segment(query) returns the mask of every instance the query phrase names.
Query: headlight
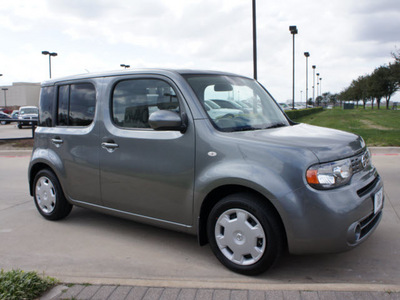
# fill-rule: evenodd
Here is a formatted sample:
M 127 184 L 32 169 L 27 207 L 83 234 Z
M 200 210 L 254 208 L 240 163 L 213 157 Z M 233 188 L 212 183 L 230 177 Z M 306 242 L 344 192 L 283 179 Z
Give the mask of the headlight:
M 351 163 L 350 159 L 345 159 L 339 161 L 328 163 L 315 165 L 309 168 L 306 173 L 306 178 L 308 183 L 315 188 L 320 189 L 329 189 L 338 187 L 344 185 L 349 182 L 352 176 L 353 172 Z

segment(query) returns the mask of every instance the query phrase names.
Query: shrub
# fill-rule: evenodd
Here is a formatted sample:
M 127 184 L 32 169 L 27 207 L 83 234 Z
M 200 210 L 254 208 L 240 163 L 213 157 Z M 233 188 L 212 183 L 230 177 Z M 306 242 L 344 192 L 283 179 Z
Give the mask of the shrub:
M 296 110 L 284 111 L 291 120 L 295 120 L 298 118 L 309 115 L 321 112 L 323 111 L 323 108 L 321 107 L 315 107 L 317 108 L 313 108 Z
M 38 297 L 48 289 L 56 284 L 57 282 L 54 278 L 46 277 L 41 277 L 35 272 L 25 272 L 21 270 L 14 270 L 5 272 L 2 268 L 0 275 L 0 299 L 14 300 L 21 299 L 34 299 Z

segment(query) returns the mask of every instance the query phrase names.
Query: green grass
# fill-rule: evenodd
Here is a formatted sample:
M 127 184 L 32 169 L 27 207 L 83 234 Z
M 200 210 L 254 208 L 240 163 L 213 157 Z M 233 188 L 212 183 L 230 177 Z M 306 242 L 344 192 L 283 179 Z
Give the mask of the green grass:
M 295 120 L 297 122 L 326 127 L 342 130 L 354 133 L 362 136 L 366 142 L 368 146 L 400 146 L 400 110 L 389 110 L 383 109 L 377 110 L 357 108 L 356 109 L 344 110 L 340 108 L 334 108 L 336 109 L 324 110 L 323 112 L 299 118 Z
M 53 278 L 45 276 L 40 276 L 35 272 L 25 272 L 21 270 L 17 270 L 7 271 L 1 270 L 0 275 L 0 299 L 5 300 L 34 299 L 38 297 L 51 287 L 57 284 L 57 280 Z

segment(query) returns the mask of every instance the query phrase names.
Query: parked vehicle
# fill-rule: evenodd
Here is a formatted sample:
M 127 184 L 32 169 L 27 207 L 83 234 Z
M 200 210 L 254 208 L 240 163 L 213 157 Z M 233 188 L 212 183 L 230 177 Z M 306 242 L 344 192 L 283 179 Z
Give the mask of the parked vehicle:
M 5 113 L 2 111 L 0 111 L 0 123 L 1 125 L 5 125 L 11 123 L 12 118 L 9 114 Z
M 204 103 L 207 112 L 210 118 L 215 121 L 216 120 L 220 118 L 225 118 L 239 116 L 244 114 L 243 111 L 238 109 L 222 108 L 211 100 L 205 100 Z
M 220 72 L 159 70 L 154 69 L 81 75 L 47 81 L 42 84 L 38 125 L 29 170 L 30 193 L 39 212 L 45 219 L 54 220 L 65 218 L 71 211 L 73 205 L 84 207 L 145 223 L 197 235 L 200 245 L 209 244 L 216 257 L 228 268 L 236 272 L 249 275 L 262 273 L 272 266 L 286 249 L 293 254 L 327 253 L 349 250 L 366 240 L 377 227 L 381 219 L 384 202 L 383 181 L 372 164 L 370 154 L 362 138 L 350 133 L 293 122 L 284 114 L 270 94 L 255 80 L 234 74 Z M 244 99 L 251 96 L 260 103 L 260 112 L 216 118 L 205 108 L 208 100 L 236 101 L 239 94 Z
M 23 106 L 19 108 L 18 119 L 18 128 L 20 129 L 24 126 L 28 126 L 37 125 L 38 119 L 38 107 L 34 106 Z
M 289 110 L 292 108 L 290 107 L 285 103 L 279 103 L 279 104 L 282 108 L 284 110 Z
M 19 110 L 13 110 L 11 114 L 11 117 L 14 119 L 18 119 L 19 114 Z

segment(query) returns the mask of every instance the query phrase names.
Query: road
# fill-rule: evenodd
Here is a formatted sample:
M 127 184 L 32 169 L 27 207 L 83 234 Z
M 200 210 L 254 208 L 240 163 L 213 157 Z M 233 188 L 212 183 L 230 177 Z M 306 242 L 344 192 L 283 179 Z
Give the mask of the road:
M 295 256 L 285 254 L 275 268 L 260 276 L 248 277 L 236 274 L 224 268 L 213 255 L 208 246 L 202 247 L 198 246 L 196 237 L 153 227 L 75 207 L 69 217 L 64 220 L 55 222 L 47 221 L 37 212 L 32 199 L 28 192 L 27 171 L 30 155 L 27 151 L 13 152 L 2 150 L 0 156 L 0 267 L 6 270 L 18 268 L 25 270 L 35 270 L 57 278 L 64 282 L 102 284 L 141 285 L 186 287 L 275 289 L 346 290 L 363 290 L 400 291 L 400 171 L 400 152 L 397 148 L 393 152 L 379 149 L 373 152 L 373 162 L 384 179 L 385 187 L 385 199 L 384 214 L 381 224 L 370 238 L 356 249 L 345 253 L 325 255 Z

